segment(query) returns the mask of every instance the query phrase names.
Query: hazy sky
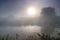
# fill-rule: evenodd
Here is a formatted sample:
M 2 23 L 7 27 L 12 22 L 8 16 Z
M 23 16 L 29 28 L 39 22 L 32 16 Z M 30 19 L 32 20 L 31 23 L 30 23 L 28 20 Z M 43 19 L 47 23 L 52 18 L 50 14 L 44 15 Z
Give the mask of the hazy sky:
M 31 5 L 32 6 L 34 6 L 40 9 L 44 8 L 45 7 L 52 7 L 56 9 L 56 14 L 59 15 L 60 15 L 60 0 L 0 0 L 0 26 L 16 26 L 22 24 L 23 21 L 24 23 L 24 20 L 27 20 L 20 17 L 26 17 L 25 13 L 23 12 L 25 11 L 27 7 Z M 17 19 L 18 19 L 18 20 L 17 21 Z
M 37 23 L 40 21 L 38 18 L 37 19 L 36 18 L 30 18 L 26 15 L 25 11 L 26 11 L 26 10 L 29 6 L 33 6 L 39 9 L 40 12 L 42 8 L 44 8 L 44 7 L 52 7 L 56 9 L 56 15 L 60 16 L 60 0 L 0 0 L 0 33 L 6 34 L 5 33 L 9 33 L 9 32 L 19 32 L 20 34 L 23 34 L 23 33 L 25 34 L 27 33 L 29 34 L 34 32 L 40 32 L 41 31 L 41 29 L 45 31 L 45 30 L 48 31 L 49 33 L 55 29 L 49 26 L 49 27 L 43 27 L 43 28 L 40 28 L 40 26 L 35 26 L 34 24 L 36 24 L 36 25 L 41 25 Z M 29 23 L 32 24 L 33 26 L 30 27 L 28 26 L 28 27 L 26 27 L 24 26 L 24 27 L 20 27 L 21 25 L 29 25 Z M 32 20 L 32 21 L 31 21 Z M 39 21 L 38 21 L 39 20 Z M 49 31 L 48 30 L 49 30 Z M 47 33 L 47 32 L 46 33 Z

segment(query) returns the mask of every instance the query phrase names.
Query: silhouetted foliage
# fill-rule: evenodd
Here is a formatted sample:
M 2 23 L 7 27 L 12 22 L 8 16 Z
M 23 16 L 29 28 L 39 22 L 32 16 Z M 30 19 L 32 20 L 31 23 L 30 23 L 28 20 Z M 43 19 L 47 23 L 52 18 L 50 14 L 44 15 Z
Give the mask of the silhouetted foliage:
M 49 36 L 51 35 L 46 35 L 37 33 L 37 37 L 36 35 L 29 36 L 28 35 L 26 39 L 23 40 L 60 40 L 59 36 L 58 38 L 52 37 Z M 7 36 L 4 35 L 2 35 L 4 36 L 0 35 L 0 40 L 21 40 L 17 38 L 21 37 L 16 33 L 16 36 L 12 36 L 14 37 L 10 36 L 10 34 L 5 35 Z M 59 32 L 58 35 L 60 36 Z
M 9 39 L 9 34 L 7 34 L 6 39 L 7 40 Z
M 2 38 L 2 40 L 5 40 L 5 35 L 3 35 Z
M 60 33 L 57 34 L 60 36 Z

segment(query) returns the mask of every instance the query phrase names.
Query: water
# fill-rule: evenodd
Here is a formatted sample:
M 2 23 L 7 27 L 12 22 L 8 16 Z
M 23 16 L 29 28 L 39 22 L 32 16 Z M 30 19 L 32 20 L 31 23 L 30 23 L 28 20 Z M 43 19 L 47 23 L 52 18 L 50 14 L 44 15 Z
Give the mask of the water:
M 39 26 L 34 25 L 36 26 L 32 26 L 28 25 L 30 26 L 26 26 L 14 27 L 0 27 L 0 34 L 4 34 L 13 33 L 25 34 L 29 34 L 38 33 L 41 31 L 41 27 Z
M 11 34 L 17 33 L 23 35 L 28 35 L 36 33 L 41 33 L 45 31 L 45 33 L 49 33 L 53 32 L 54 28 L 52 27 L 50 27 L 46 28 L 48 27 L 43 27 L 35 25 L 34 26 L 28 25 L 29 26 L 25 26 L 15 27 L 0 27 L 0 34 L 9 34 L 13 33 Z M 55 32 L 56 30 L 59 31 L 58 28 L 55 28 Z

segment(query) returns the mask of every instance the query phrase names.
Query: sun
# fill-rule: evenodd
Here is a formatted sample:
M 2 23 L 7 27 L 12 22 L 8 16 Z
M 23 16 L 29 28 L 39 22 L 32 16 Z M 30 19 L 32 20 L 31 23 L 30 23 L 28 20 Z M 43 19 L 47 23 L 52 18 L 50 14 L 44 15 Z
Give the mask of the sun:
M 37 12 L 36 8 L 32 7 L 28 7 L 27 10 L 27 14 L 30 16 L 34 16 L 38 13 Z

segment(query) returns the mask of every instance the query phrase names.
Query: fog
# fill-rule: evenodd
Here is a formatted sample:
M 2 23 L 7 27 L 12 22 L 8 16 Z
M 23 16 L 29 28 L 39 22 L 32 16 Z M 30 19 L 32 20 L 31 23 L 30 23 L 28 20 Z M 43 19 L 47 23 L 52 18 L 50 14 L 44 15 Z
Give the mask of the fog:
M 38 17 L 33 17 L 33 18 L 26 16 L 28 17 L 24 16 L 26 17 L 20 17 L 22 18 L 18 17 L 18 19 L 13 16 L 8 17 L 4 18 L 5 17 L 1 18 L 0 23 L 1 29 L 4 29 L 0 31 L 2 32 L 0 33 L 7 33 L 12 32 L 19 33 L 23 32 L 25 35 L 26 31 L 29 35 L 29 33 L 33 33 L 36 32 L 37 33 L 38 32 L 46 34 L 52 34 L 56 26 L 55 27 L 55 22 L 58 22 L 56 21 L 55 20 L 55 9 L 51 7 L 44 7 L 46 8 L 42 8 L 41 13 L 40 12 Z M 4 31 L 5 29 L 6 31 L 7 32 Z M 25 27 L 22 27 L 23 26 Z M 20 30 L 19 31 L 19 29 L 20 29 Z M 28 30 L 28 31 L 27 32 L 27 30 Z
M 19 0 L 14 1 L 16 0 L 12 1 L 8 0 L 9 1 L 0 1 L 0 33 L 3 34 L 14 33 L 18 33 L 24 35 L 22 34 L 27 34 L 25 35 L 29 34 L 38 33 L 51 34 L 53 33 L 55 28 L 59 27 L 60 29 L 60 7 L 59 4 L 60 6 L 60 1 L 56 0 L 36 0 L 38 1 L 34 0 L 28 0 L 24 1 L 26 0 L 21 1 L 23 0 L 17 1 Z M 25 11 L 27 10 L 25 9 L 29 7 L 27 6 L 31 6 L 31 5 L 37 8 L 39 12 L 37 13 L 38 15 L 37 16 L 39 17 L 33 17 L 26 15 Z
M 0 27 L 0 34 L 12 34 L 10 33 L 14 34 L 17 33 L 21 35 L 21 34 L 24 35 L 25 33 L 25 35 L 29 34 L 38 33 L 41 31 L 41 27 L 37 26 L 33 26 L 29 25 L 31 26 L 27 26 L 15 27 Z

